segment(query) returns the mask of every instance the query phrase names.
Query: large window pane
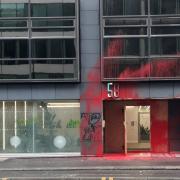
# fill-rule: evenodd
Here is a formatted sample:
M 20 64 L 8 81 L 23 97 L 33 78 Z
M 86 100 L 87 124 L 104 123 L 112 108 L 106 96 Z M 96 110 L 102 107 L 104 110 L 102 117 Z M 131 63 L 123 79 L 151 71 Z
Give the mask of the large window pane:
M 46 17 L 47 15 L 47 4 L 32 4 L 31 7 L 31 12 L 33 17 Z
M 180 77 L 180 62 L 179 64 L 180 59 L 179 58 L 175 59 L 171 58 L 173 59 L 161 58 L 155 58 L 157 59 L 152 59 L 151 62 L 151 77 L 160 78 L 165 78 Z
M 111 27 L 109 28 L 105 28 L 105 35 L 116 35 L 114 36 L 119 35 L 147 35 L 147 28 L 141 28 L 137 27 L 125 28 L 117 27 L 113 28 Z
M 149 77 L 150 70 L 150 66 L 147 60 L 143 59 L 113 59 L 109 58 L 104 60 L 104 78 L 112 78 L 121 79 L 138 78 L 145 78 Z
M 75 16 L 75 3 L 63 3 L 63 16 Z
M 0 151 L 4 153 L 51 153 L 64 152 L 62 153 L 71 152 L 80 152 L 80 136 L 79 132 L 80 124 L 80 106 L 78 101 L 53 101 L 49 102 L 43 101 L 33 101 L 35 102 L 27 101 L 1 101 L 0 103 L 1 111 L 0 109 L 1 114 L 0 121 L 2 125 L 0 131 L 1 137 L 5 137 L 0 139 Z M 6 127 L 3 130 L 3 124 Z
M 50 4 L 32 4 L 31 7 L 31 12 L 33 17 L 45 17 L 50 16 L 48 17 L 59 16 L 75 16 L 75 3 L 52 3 Z
M 107 0 L 103 1 L 103 6 L 104 16 L 119 15 L 143 15 L 147 14 L 147 0 Z
M 74 40 L 72 39 L 58 39 L 60 40 L 54 39 L 49 39 L 45 40 L 33 40 L 32 43 L 32 56 L 35 58 L 62 58 L 67 57 L 73 58 L 71 57 L 76 57 L 75 48 Z
M 121 38 L 115 39 L 117 38 L 112 39 L 108 38 L 110 39 L 104 39 L 104 56 L 110 56 L 108 57 L 115 56 L 128 56 L 126 55 L 135 56 L 145 56 L 147 51 L 147 44 L 145 39 L 141 38 L 130 38 L 124 39 L 126 38 Z
M 1 3 L 0 6 L 0 17 L 26 17 L 28 14 L 28 5 L 25 3 Z
M 27 60 L 6 60 L 5 62 L 5 60 L 1 62 L 1 68 L 0 79 L 25 79 L 29 78 L 30 70 L 29 65 L 29 61 Z
M 112 15 L 122 15 L 123 13 L 123 0 L 104 0 L 103 3 L 104 14 L 105 16 Z
M 27 21 L 12 20 L 3 20 L 1 21 L 0 22 L 0 27 L 7 27 L 5 28 L 12 27 L 27 27 Z
M 152 27 L 151 32 L 153 34 L 160 34 L 158 35 L 163 34 L 180 34 L 180 26 L 175 26 L 173 27 Z
M 180 13 L 176 10 L 178 10 L 178 6 L 177 8 L 178 2 L 180 0 L 172 0 L 174 1 L 166 0 L 153 0 L 149 1 L 151 2 L 151 14 L 173 14 Z
M 28 44 L 27 40 L 6 40 L 2 41 L 2 43 L 1 50 L 3 55 L 2 58 L 27 58 L 28 56 Z
M 60 59 L 54 60 L 55 59 L 51 59 L 49 60 L 33 60 L 32 64 L 33 74 L 32 72 L 32 77 L 35 79 L 56 79 L 75 78 L 75 60 L 73 59 L 64 60 Z
M 176 55 L 179 51 L 180 50 L 179 43 L 180 39 L 175 37 L 162 37 L 158 38 L 151 38 L 151 54 L 156 55 L 171 55 L 169 54 Z

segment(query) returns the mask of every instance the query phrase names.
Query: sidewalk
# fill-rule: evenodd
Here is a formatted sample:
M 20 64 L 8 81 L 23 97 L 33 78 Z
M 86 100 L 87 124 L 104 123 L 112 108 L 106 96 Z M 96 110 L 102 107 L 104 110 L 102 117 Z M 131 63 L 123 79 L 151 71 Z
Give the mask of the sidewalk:
M 174 154 L 170 155 L 170 154 L 132 154 L 128 155 L 106 155 L 102 157 L 60 157 L 38 158 L 8 158 L 10 159 L 2 158 L 0 160 L 0 171 L 7 170 L 5 171 L 18 170 L 32 170 L 36 171 L 47 170 L 65 170 L 69 169 L 74 170 L 82 169 L 86 170 L 101 169 L 110 169 L 114 170 L 123 169 L 128 170 L 137 169 L 135 170 L 146 169 L 150 170 L 157 169 L 164 170 L 169 169 L 176 170 L 180 170 L 180 157 L 179 157 Z

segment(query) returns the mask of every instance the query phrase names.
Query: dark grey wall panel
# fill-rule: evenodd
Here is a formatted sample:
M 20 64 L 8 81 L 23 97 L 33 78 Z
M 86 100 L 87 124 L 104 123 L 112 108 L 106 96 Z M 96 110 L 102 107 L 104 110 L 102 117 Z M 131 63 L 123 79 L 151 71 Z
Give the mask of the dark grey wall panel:
M 56 85 L 55 98 L 58 99 L 80 99 L 80 84 L 59 84 L 61 85 Z
M 23 99 L 24 100 L 28 100 L 32 98 L 32 96 L 31 85 L 28 85 L 20 84 L 18 85 L 8 85 L 7 88 L 8 99 L 11 100 L 19 100 Z
M 45 85 L 47 84 L 43 85 L 45 84 L 41 84 L 39 85 L 33 85 L 32 88 L 32 99 L 55 99 L 55 85 L 49 84 Z
M 8 98 L 8 96 L 7 85 L 2 85 L 1 83 L 0 88 L 0 100 L 7 100 Z
M 145 82 L 141 83 L 138 83 L 137 87 L 138 95 L 140 99 L 147 98 L 151 97 L 150 96 L 150 88 L 149 87 L 150 83 L 148 81 L 147 83 Z
M 150 98 L 173 98 L 174 96 L 174 90 L 173 81 L 172 83 L 168 82 L 151 82 L 150 87 Z

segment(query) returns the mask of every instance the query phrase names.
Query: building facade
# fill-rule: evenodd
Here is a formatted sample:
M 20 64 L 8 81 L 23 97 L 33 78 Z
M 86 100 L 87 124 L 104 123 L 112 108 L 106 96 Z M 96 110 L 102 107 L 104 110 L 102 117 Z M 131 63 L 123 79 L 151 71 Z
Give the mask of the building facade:
M 179 116 L 180 98 L 180 57 L 179 53 L 180 47 L 180 0 L 157 0 L 52 0 L 0 0 L 0 57 L 1 61 L 0 78 L 0 131 L 1 135 L 0 142 L 0 153 L 9 156 L 27 155 L 38 156 L 81 155 L 86 156 L 90 155 L 99 156 L 110 153 L 150 152 L 155 153 L 172 153 L 180 151 L 180 137 L 179 133 L 180 125 Z

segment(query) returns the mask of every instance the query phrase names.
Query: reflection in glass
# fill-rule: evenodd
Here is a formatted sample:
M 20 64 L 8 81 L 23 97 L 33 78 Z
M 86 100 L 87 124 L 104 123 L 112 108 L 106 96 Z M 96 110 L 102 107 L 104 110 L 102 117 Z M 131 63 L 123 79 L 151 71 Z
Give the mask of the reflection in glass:
M 125 56 L 129 55 L 134 56 L 142 56 L 147 54 L 147 44 L 146 39 L 142 38 L 107 38 L 108 39 L 104 39 L 104 56 L 108 57 L 115 56 Z
M 75 3 L 62 3 L 40 4 L 39 4 L 36 3 L 31 5 L 31 11 L 32 17 L 50 17 L 67 16 L 75 16 Z
M 79 102 L 51 102 L 39 101 L 35 102 L 23 101 L 13 101 L 5 102 L 1 102 L 1 107 L 0 111 L 2 115 L 0 118 L 0 123 L 4 125 L 0 127 L 0 131 L 1 137 L 5 137 L 0 139 L 0 151 L 6 153 L 37 153 L 70 152 L 80 152 L 80 136 L 79 132 L 80 122 L 80 107 Z M 5 131 L 1 128 L 5 125 Z M 16 127 L 15 124 L 15 118 L 16 120 Z M 26 123 L 24 122 L 26 117 Z
M 3 57 L 1 58 L 27 58 L 28 56 L 28 45 L 27 40 L 4 40 L 0 42 L 2 43 L 0 51 L 2 51 Z
M 74 68 L 75 60 L 68 59 L 68 60 L 57 59 L 57 60 L 52 59 L 50 60 L 34 60 L 32 64 L 33 69 L 33 73 L 32 75 L 34 79 L 60 79 L 71 78 L 75 78 L 75 73 Z
M 103 14 L 104 16 L 121 15 L 140 15 L 147 14 L 147 0 L 124 0 L 106 0 L 104 1 L 103 2 Z
M 104 62 L 104 77 L 107 78 L 116 78 L 120 79 L 137 78 L 144 78 L 149 77 L 150 69 L 150 67 L 147 60 L 143 59 L 142 60 L 140 59 L 105 59 Z
M 44 40 L 46 39 L 42 40 L 33 40 L 32 43 L 32 56 L 35 58 L 63 58 L 65 57 L 70 58 L 74 58 L 76 57 L 75 48 L 74 40 L 72 39 L 48 39 Z
M 175 0 L 171 1 L 167 0 L 152 0 L 150 1 L 151 5 L 151 14 L 178 14 L 179 12 L 177 11 L 178 7 L 179 0 Z
M 26 17 L 28 14 L 28 5 L 25 3 L 1 3 L 0 6 L 0 17 Z
M 156 55 L 169 55 L 167 54 L 177 55 L 179 53 L 180 49 L 179 42 L 180 44 L 180 38 L 178 37 L 160 37 L 158 38 L 151 38 L 151 54 Z
M 2 64 L 1 66 L 1 70 L 0 79 L 25 79 L 29 78 L 30 70 L 29 65 L 29 61 L 27 60 L 8 60 L 6 61 L 2 61 L 1 64 Z

